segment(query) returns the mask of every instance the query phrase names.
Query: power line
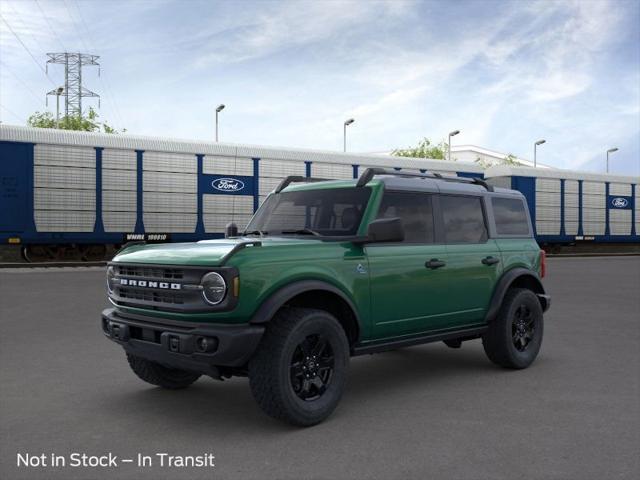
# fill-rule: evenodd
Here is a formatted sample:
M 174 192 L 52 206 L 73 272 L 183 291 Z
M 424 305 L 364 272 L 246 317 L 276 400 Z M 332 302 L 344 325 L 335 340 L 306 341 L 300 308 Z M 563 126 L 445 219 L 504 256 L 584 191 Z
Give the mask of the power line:
M 1 104 L 0 105 L 1 109 L 2 108 L 10 114 L 21 122 L 23 121 L 21 117 L 20 117 L 11 110 L 5 106 Z
M 7 71 L 20 83 L 30 92 L 32 96 L 38 100 L 40 102 L 42 101 L 41 97 L 40 97 L 36 94 L 34 90 L 33 91 L 24 80 L 23 80 L 9 68 L 7 64 L 0 60 L 0 65 L 3 65 L 3 69 Z
M 113 106 L 114 107 L 114 111 L 121 125 L 125 125 L 117 103 L 116 96 L 114 95 L 107 77 L 106 72 L 104 80 L 100 74 L 99 77 L 100 81 L 107 92 L 107 97 Z M 95 42 L 92 35 L 90 30 L 82 14 L 78 1 L 74 0 L 75 4 L 81 24 L 86 32 L 88 41 L 90 42 L 92 47 L 95 47 Z
M 67 3 L 67 0 L 63 0 L 64 5 L 69 15 L 69 17 L 78 37 L 82 43 L 86 51 L 90 50 L 87 45 L 76 24 L 76 21 Z
M 34 0 L 43 17 L 48 25 L 52 33 L 64 51 L 68 51 L 66 47 L 60 38 L 57 34 L 50 21 L 48 17 L 41 6 L 38 0 Z
M 37 45 L 38 41 L 31 32 L 30 30 L 21 19 L 20 15 L 12 5 L 11 3 L 7 2 L 4 4 L 13 12 L 13 16 L 17 20 L 22 27 L 24 33 L 32 40 L 32 44 L 35 42 Z
M 45 75 L 48 80 L 55 86 L 55 84 L 46 71 L 40 64 L 30 50 L 20 38 L 10 25 L 0 13 L 0 17 L 6 25 L 11 32 L 31 57 L 38 67 Z

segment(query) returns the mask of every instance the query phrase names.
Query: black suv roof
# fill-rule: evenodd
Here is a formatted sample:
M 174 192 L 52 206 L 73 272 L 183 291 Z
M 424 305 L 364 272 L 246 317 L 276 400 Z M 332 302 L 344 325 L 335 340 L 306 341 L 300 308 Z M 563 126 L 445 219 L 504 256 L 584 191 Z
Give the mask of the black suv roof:
M 429 172 L 420 173 L 398 171 L 380 168 L 366 168 L 357 180 L 356 187 L 363 187 L 376 177 L 392 190 L 404 190 L 473 195 L 495 195 L 520 197 L 524 196 L 519 191 L 491 186 L 484 179 L 452 176 L 444 176 L 437 173 Z M 275 190 L 277 194 L 292 183 L 302 182 L 306 183 L 326 181 L 330 181 L 329 179 L 295 176 L 289 176 L 282 181 Z

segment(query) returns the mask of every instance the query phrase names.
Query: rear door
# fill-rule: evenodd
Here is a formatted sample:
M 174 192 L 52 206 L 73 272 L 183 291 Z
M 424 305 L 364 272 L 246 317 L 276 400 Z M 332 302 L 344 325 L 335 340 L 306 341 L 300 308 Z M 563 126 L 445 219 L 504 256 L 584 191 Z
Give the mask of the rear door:
M 25 219 L 29 218 L 28 205 L 28 182 L 27 169 L 29 165 L 28 158 L 31 146 L 26 144 L 7 142 L 0 142 L 0 211 L 0 232 L 13 232 L 18 233 L 25 230 Z
M 399 217 L 402 221 L 405 232 L 405 242 L 368 244 L 365 249 L 369 264 L 373 333 L 374 338 L 392 337 L 442 328 L 446 318 L 441 315 L 446 312 L 447 282 L 447 269 L 443 268 L 447 261 L 445 244 L 436 242 L 437 238 L 434 219 L 434 195 L 427 193 L 415 192 L 385 191 L 377 218 L 388 218 Z M 433 268 L 426 267 L 427 262 L 432 262 Z M 438 268 L 438 262 L 442 262 L 442 266 Z
M 495 240 L 488 237 L 486 207 L 482 196 L 442 194 L 439 199 L 448 260 L 447 267 L 450 281 L 449 290 L 455 299 L 451 313 L 452 326 L 460 326 L 483 322 L 496 282 L 502 272 L 501 255 Z

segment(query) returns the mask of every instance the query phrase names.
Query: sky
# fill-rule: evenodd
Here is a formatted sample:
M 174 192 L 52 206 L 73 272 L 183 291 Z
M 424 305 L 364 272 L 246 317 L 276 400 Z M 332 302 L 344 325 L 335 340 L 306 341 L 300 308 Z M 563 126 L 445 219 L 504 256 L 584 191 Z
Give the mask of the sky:
M 438 143 L 452 130 L 461 130 L 453 144 L 472 144 L 531 159 L 535 140 L 547 140 L 538 150 L 538 161 L 555 167 L 604 172 L 607 148 L 619 147 L 611 156 L 610 173 L 640 175 L 640 0 L 523 1 L 283 1 L 111 0 L 0 0 L 0 121 L 21 125 L 32 112 L 45 110 L 45 93 L 63 82 L 63 66 L 51 64 L 45 76 L 46 53 L 70 51 L 100 55 L 101 77 L 94 66 L 83 69 L 84 86 L 101 95 L 100 118 L 130 134 L 210 140 L 214 137 L 214 108 L 222 102 L 227 106 L 220 114 L 220 141 L 227 142 L 334 150 L 342 150 L 344 119 L 356 119 L 348 129 L 348 151 L 381 152 L 414 145 L 425 136 Z M 48 109 L 55 112 L 55 97 L 51 97 Z M 84 106 L 98 104 L 89 98 Z

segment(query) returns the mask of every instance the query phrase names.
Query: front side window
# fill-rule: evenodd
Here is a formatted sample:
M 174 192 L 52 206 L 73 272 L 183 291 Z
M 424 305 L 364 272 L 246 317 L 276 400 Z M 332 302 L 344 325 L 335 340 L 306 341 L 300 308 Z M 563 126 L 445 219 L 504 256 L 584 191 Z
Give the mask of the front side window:
M 517 235 L 528 236 L 530 231 L 524 203 L 521 199 L 504 198 L 494 197 L 492 200 L 492 204 L 496 227 L 496 231 L 498 235 Z
M 481 201 L 480 197 L 472 197 L 449 195 L 442 195 L 440 198 L 445 234 L 445 242 L 450 243 L 485 243 L 488 237 Z
M 384 195 L 378 213 L 378 218 L 393 218 L 397 217 L 401 219 L 403 225 L 405 236 L 404 243 L 434 243 L 434 226 L 431 196 L 427 194 L 418 193 L 386 191 Z
M 260 208 L 246 229 L 246 233 L 255 232 L 270 235 L 290 234 L 299 235 L 350 236 L 356 235 L 371 192 L 370 188 L 355 188 L 337 188 L 293 191 L 270 195 Z

